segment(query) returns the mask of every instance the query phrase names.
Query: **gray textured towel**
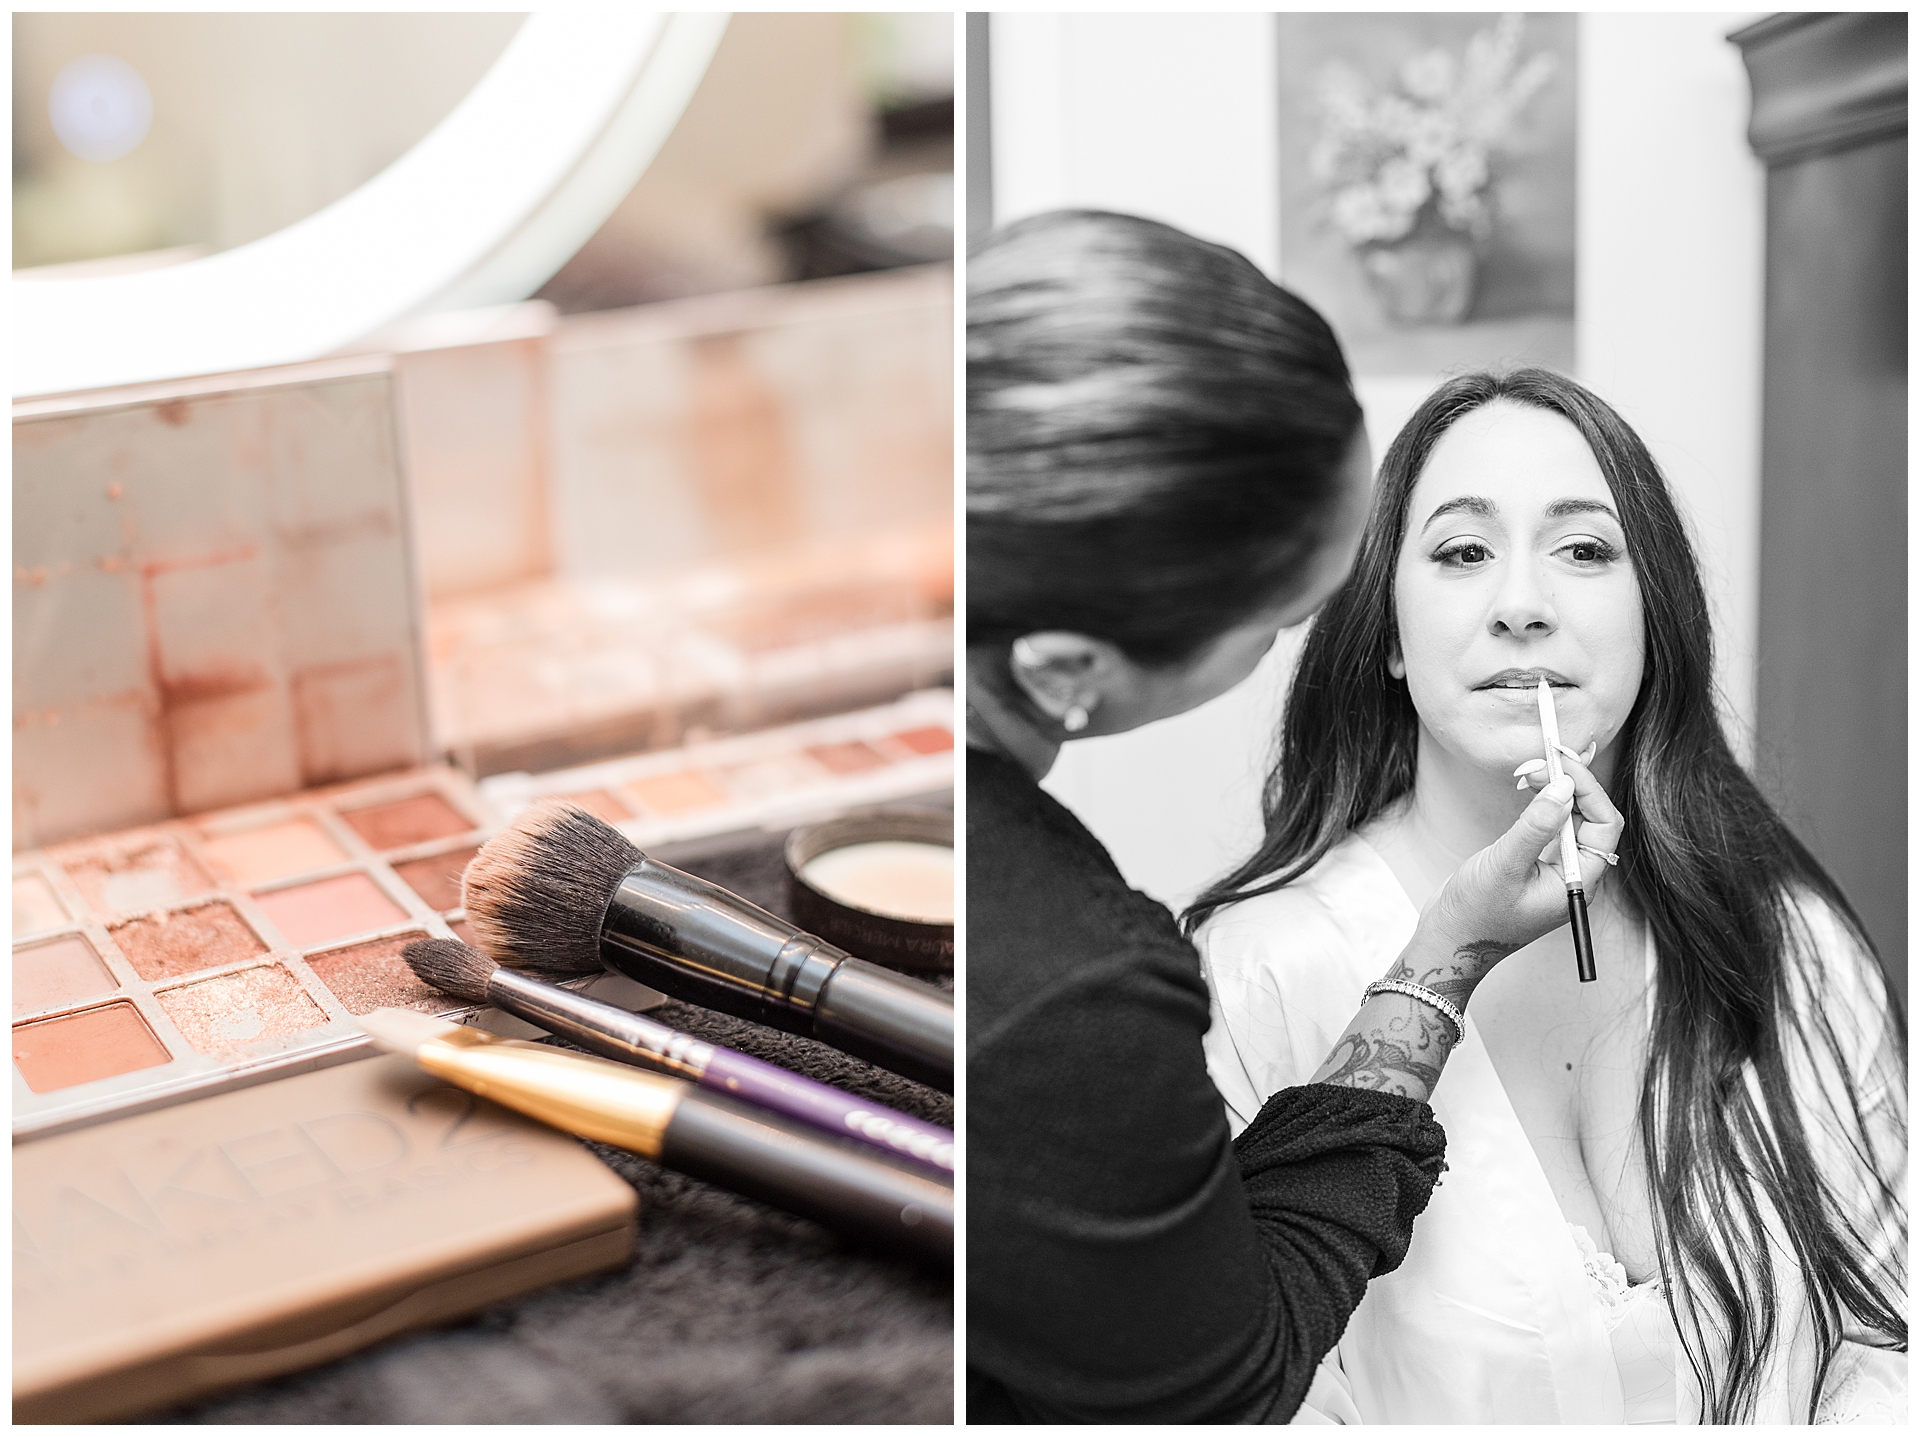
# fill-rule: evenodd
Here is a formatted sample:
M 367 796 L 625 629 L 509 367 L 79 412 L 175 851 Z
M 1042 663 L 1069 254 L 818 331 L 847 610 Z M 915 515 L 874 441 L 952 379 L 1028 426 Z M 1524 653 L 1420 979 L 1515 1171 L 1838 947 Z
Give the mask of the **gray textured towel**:
M 821 1227 L 618 1151 L 593 1149 L 639 1192 L 641 1208 L 635 1259 L 624 1271 L 563 1285 L 493 1308 L 460 1326 L 403 1338 L 307 1372 L 252 1386 L 148 1420 L 177 1423 L 281 1423 L 952 1422 L 953 1412 L 952 1276 L 865 1250 Z M 700 1037 L 731 1046 L 942 1124 L 954 1123 L 951 1098 L 813 1042 L 679 1003 L 667 1003 L 652 1016 Z M 685 865 L 776 912 L 787 907 L 778 840 Z

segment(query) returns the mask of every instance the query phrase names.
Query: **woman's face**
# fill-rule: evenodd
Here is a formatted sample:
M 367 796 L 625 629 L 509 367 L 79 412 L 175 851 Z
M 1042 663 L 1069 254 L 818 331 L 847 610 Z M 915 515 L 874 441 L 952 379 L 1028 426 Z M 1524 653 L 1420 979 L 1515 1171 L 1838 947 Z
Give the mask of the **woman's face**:
M 1508 775 L 1519 762 L 1543 754 L 1535 688 L 1543 675 L 1552 686 L 1562 742 L 1578 752 L 1596 743 L 1602 781 L 1611 771 L 1612 748 L 1637 698 L 1645 656 L 1640 592 L 1612 494 L 1583 437 L 1568 420 L 1539 408 L 1497 401 L 1458 419 L 1437 443 L 1412 493 L 1396 573 L 1395 598 L 1400 644 L 1393 667 L 1404 675 L 1428 745 L 1471 767 Z

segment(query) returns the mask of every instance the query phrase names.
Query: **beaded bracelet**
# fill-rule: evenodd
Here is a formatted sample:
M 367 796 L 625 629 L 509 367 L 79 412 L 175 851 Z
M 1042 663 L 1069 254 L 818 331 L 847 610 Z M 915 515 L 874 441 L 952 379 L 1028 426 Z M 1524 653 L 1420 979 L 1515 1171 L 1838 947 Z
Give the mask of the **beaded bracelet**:
M 1464 1015 L 1460 1009 L 1445 997 L 1433 990 L 1412 982 L 1398 979 L 1380 979 L 1369 984 L 1363 992 L 1363 1002 L 1382 992 L 1391 992 L 1413 998 L 1436 1010 L 1454 1026 L 1456 1045 L 1464 1039 Z

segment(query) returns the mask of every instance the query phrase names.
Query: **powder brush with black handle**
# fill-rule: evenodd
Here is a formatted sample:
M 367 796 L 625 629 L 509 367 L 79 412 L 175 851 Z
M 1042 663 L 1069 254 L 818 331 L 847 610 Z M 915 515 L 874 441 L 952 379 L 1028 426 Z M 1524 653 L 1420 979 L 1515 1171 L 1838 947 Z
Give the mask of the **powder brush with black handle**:
M 855 957 L 708 881 L 649 858 L 616 830 L 578 805 L 543 799 L 480 848 L 464 873 L 464 903 L 479 946 L 499 964 L 557 981 L 608 969 L 677 998 L 817 1040 L 944 1091 L 952 1091 L 954 1028 L 952 997 L 928 985 Z

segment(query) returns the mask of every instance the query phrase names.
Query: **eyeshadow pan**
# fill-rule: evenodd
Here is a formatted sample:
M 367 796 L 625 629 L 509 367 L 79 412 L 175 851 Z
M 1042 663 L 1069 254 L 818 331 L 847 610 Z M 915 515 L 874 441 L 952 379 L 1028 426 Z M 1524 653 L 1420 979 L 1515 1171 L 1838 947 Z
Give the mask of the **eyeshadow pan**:
M 131 914 L 180 902 L 212 888 L 214 883 L 184 851 L 170 839 L 159 837 L 114 850 L 95 852 L 63 862 L 63 866 L 97 913 L 104 915 Z
M 448 926 L 451 932 L 462 942 L 472 946 L 478 946 L 472 925 L 467 919 L 449 921 Z
M 39 874 L 27 874 L 13 878 L 13 915 L 12 932 L 15 937 L 61 926 L 69 921 L 69 916 L 50 884 Z
M 470 1006 L 463 1000 L 444 996 L 418 979 L 400 954 L 407 943 L 430 937 L 426 932 L 412 932 L 308 957 L 308 965 L 349 1012 L 357 1016 L 382 1006 L 410 1008 L 420 1012 L 437 1013 Z
M 335 841 L 310 820 L 303 818 L 203 839 L 203 845 L 211 865 L 224 879 L 241 884 L 260 883 L 343 862 L 347 856 Z
M 696 811 L 726 803 L 727 795 L 700 771 L 690 770 L 635 779 L 624 786 L 626 792 L 648 810 L 659 815 L 673 815 Z
M 255 901 L 290 943 L 302 947 L 346 937 L 403 921 L 407 916 L 366 874 L 357 872 L 257 895 Z
M 782 795 L 822 783 L 819 767 L 796 755 L 728 766 L 723 770 L 729 789 L 750 800 Z
M 84 938 L 74 935 L 41 945 L 14 950 L 12 968 L 13 1015 L 64 1006 L 113 991 L 119 985 Z
M 169 1062 L 171 1057 L 136 1009 L 130 1003 L 118 1002 L 78 1013 L 16 1026 L 13 1030 L 14 1063 L 33 1093 L 46 1093 Z
M 250 929 L 235 908 L 221 901 L 190 909 L 159 914 L 137 919 L 110 930 L 112 937 L 142 979 L 155 980 L 227 965 L 266 951 L 266 944 Z
M 577 805 L 610 823 L 617 823 L 633 817 L 632 810 L 605 788 L 564 795 L 566 801 Z
M 856 741 L 809 746 L 807 752 L 834 774 L 849 774 L 886 766 L 889 761 L 867 744 Z
M 896 733 L 892 737 L 918 754 L 923 755 L 952 750 L 953 746 L 953 735 L 948 729 L 938 726 L 926 726 Z
M 476 826 L 437 793 L 424 793 L 396 801 L 340 811 L 340 816 L 375 849 L 384 851 L 472 831 Z
M 431 907 L 442 912 L 461 907 L 463 902 L 461 881 L 466 865 L 478 851 L 478 847 L 465 847 L 448 853 L 395 864 L 394 868 L 403 881 Z
M 225 1056 L 253 1042 L 287 1037 L 325 1024 L 327 1017 L 286 968 L 271 963 L 160 992 L 156 996 L 166 1014 L 198 1053 Z

